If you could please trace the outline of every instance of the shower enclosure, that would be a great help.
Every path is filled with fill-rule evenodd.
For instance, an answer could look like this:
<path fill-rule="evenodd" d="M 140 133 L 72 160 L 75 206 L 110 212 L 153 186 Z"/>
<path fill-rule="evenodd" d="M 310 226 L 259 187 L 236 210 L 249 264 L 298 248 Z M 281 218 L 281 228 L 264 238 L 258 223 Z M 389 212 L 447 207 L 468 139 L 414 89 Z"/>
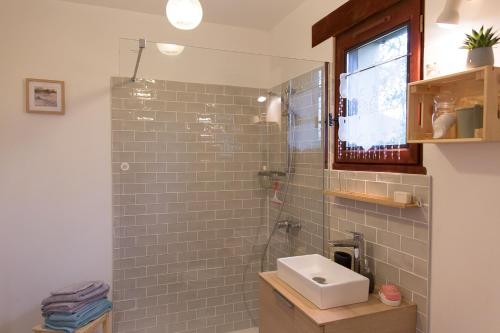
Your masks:
<path fill-rule="evenodd" d="M 313 253 L 324 254 L 325 226 L 323 209 L 324 125 L 328 63 L 188 47 L 173 49 L 157 43 L 148 42 L 142 52 L 136 81 L 131 81 L 139 50 L 139 41 L 122 39 L 120 43 L 120 76 L 111 79 L 112 100 L 113 198 L 113 272 L 114 332 L 255 332 L 258 325 L 258 271 L 276 269 L 276 258 Z"/>

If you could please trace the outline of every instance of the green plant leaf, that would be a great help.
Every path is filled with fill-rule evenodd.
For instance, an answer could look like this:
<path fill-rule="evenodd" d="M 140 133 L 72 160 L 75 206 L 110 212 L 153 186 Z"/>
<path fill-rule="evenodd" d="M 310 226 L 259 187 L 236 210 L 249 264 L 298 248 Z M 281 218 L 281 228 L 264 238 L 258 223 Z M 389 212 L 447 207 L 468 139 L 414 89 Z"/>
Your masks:
<path fill-rule="evenodd" d="M 486 43 L 486 39 L 484 35 L 480 35 L 480 36 L 478 40 L 478 47 L 484 47 Z"/>
<path fill-rule="evenodd" d="M 500 38 L 498 37 L 496 37 L 492 39 L 490 43 L 490 46 L 493 46 L 498 44 L 500 40 Z"/>
<path fill-rule="evenodd" d="M 466 33 L 462 48 L 468 49 L 472 49 L 482 47 L 491 47 L 500 43 L 500 38 L 497 31 L 493 32 L 493 26 L 486 29 L 482 25 L 479 30 L 472 29 L 471 34 Z"/>

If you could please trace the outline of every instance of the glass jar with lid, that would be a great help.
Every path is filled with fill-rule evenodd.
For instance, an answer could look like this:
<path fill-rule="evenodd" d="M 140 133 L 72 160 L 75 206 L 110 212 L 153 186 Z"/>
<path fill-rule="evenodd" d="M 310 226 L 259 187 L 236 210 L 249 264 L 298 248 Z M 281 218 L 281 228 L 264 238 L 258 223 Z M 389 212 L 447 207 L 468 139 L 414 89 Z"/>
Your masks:
<path fill-rule="evenodd" d="M 434 97 L 434 107 L 432 120 L 433 130 L 433 139 L 449 139 L 456 138 L 456 126 L 457 116 L 455 110 L 456 99 L 454 95 L 450 92 L 445 91 Z"/>

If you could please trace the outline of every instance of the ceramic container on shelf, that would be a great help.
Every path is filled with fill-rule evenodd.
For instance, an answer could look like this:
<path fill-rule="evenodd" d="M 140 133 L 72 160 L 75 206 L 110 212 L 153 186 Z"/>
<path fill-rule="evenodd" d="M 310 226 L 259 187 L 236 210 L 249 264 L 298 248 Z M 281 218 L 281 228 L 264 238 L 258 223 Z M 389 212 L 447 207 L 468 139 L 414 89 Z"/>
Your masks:
<path fill-rule="evenodd" d="M 475 132 L 483 128 L 483 109 L 482 105 L 476 105 L 472 107 L 467 107 L 456 110 L 457 116 L 457 138 L 471 138 L 476 137 Z"/>
<path fill-rule="evenodd" d="M 494 65 L 494 55 L 492 47 L 481 47 L 479 48 L 470 49 L 468 53 L 467 62 L 467 68 L 475 68 L 485 66 L 490 66 Z"/>

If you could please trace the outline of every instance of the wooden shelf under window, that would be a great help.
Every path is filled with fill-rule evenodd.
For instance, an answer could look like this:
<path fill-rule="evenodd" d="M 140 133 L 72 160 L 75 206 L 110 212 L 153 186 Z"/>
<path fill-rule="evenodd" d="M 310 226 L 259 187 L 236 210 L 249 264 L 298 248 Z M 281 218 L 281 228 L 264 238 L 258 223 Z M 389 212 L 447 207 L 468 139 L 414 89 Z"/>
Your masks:
<path fill-rule="evenodd" d="M 407 209 L 405 208 L 414 208 L 418 207 L 418 203 L 410 203 L 408 204 L 396 202 L 390 198 L 386 197 L 369 194 L 355 192 L 333 191 L 325 191 L 324 194 L 326 195 L 333 196 L 346 199 L 355 200 L 370 203 L 377 204 L 390 207 Z"/>
<path fill-rule="evenodd" d="M 500 67 L 485 66 L 450 75 L 410 83 L 408 89 L 407 136 L 407 143 L 466 143 L 500 141 Z M 451 130 L 446 139 L 433 139 L 432 116 L 435 96 L 442 94 L 444 92 L 451 92 L 456 99 L 455 109 L 471 106 L 470 101 L 472 100 L 483 106 L 483 129 L 481 136 L 468 138 L 456 138 L 456 128 Z"/>

